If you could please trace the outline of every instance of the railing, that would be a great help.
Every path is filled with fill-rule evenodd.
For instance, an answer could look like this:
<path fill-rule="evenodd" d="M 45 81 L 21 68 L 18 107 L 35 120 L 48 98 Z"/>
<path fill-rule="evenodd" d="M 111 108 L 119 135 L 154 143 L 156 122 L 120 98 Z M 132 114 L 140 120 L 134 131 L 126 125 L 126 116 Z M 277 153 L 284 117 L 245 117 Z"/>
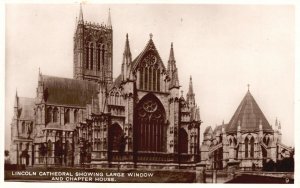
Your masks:
<path fill-rule="evenodd" d="M 192 154 L 178 154 L 168 153 L 148 152 L 137 152 L 136 154 L 136 158 L 137 162 L 153 162 L 166 163 L 173 162 L 178 163 L 176 162 L 184 163 L 188 163 L 195 162 L 196 159 L 197 161 L 197 156 L 196 156 Z M 125 152 L 121 155 L 118 151 L 111 151 L 110 154 L 110 161 L 133 161 L 133 157 L 135 155 L 131 152 Z"/>
<path fill-rule="evenodd" d="M 144 152 L 138 152 L 137 155 L 137 161 L 140 162 L 174 162 L 175 160 L 174 154 L 164 153 L 160 153 Z"/>
<path fill-rule="evenodd" d="M 133 156 L 131 152 L 129 153 L 130 152 L 125 152 L 121 155 L 118 151 L 111 151 L 110 155 L 111 157 L 111 161 L 131 161 L 133 160 Z"/>

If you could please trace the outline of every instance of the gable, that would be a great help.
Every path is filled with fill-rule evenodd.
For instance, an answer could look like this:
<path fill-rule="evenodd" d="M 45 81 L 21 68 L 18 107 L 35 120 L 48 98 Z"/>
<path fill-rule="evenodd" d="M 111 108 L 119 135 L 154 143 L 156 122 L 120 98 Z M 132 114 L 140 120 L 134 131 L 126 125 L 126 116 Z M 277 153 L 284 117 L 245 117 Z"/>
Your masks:
<path fill-rule="evenodd" d="M 166 71 L 166 69 L 160 56 L 158 52 L 152 39 L 150 39 L 143 51 L 133 60 L 132 64 L 132 68 L 133 72 L 137 72 L 135 71 L 141 66 L 150 66 L 154 64 L 160 68 L 161 68 L 162 71 Z"/>

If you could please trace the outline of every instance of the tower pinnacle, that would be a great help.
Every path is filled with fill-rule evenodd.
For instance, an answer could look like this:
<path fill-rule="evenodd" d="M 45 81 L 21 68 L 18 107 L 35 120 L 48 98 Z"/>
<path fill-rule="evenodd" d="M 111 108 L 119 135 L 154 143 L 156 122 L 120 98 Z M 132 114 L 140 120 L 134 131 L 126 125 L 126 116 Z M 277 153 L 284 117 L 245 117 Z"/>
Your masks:
<path fill-rule="evenodd" d="M 107 26 L 108 28 L 112 29 L 112 25 L 111 18 L 110 7 L 109 9 L 108 17 Z"/>
<path fill-rule="evenodd" d="M 132 54 L 131 56 L 130 46 L 129 42 L 128 33 L 126 35 L 126 39 L 125 46 L 123 54 L 122 71 L 122 77 L 123 81 L 128 80 L 126 79 L 130 79 L 131 68 Z"/>
<path fill-rule="evenodd" d="M 170 56 L 169 54 L 168 66 L 167 71 L 171 80 L 170 83 L 169 88 L 171 88 L 175 87 L 179 88 L 178 72 L 177 70 L 175 56 L 174 57 L 173 43 L 171 43 Z"/>
<path fill-rule="evenodd" d="M 82 3 L 80 3 L 80 10 L 79 14 L 78 23 L 83 23 L 84 22 L 83 19 L 83 14 L 82 7 Z"/>
<path fill-rule="evenodd" d="M 193 91 L 193 89 L 192 76 L 190 76 L 189 89 L 187 95 L 187 103 L 190 105 L 195 105 L 195 95 Z"/>

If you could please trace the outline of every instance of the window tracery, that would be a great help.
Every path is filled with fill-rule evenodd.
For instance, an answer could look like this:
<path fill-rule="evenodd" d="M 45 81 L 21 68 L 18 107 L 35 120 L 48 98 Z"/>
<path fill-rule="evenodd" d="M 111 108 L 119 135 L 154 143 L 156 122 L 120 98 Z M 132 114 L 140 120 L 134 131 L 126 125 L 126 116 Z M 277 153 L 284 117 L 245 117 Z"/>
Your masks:
<path fill-rule="evenodd" d="M 148 95 L 140 101 L 137 107 L 137 131 L 138 151 L 148 151 L 161 152 L 165 150 L 165 136 L 166 132 L 164 124 L 165 116 L 165 112 L 163 107 L 156 97 L 152 95 Z"/>

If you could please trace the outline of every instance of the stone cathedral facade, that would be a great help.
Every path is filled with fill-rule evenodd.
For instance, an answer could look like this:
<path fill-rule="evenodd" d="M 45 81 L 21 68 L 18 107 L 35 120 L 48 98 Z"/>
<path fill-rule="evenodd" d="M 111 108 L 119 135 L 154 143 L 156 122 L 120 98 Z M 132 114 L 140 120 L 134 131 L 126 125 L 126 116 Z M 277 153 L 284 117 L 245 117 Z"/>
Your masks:
<path fill-rule="evenodd" d="M 14 115 L 11 125 L 11 148 L 10 152 L 12 163 L 33 166 L 71 166 L 88 165 L 92 167 L 114 167 L 119 164 L 124 167 L 149 168 L 195 168 L 195 164 L 200 161 L 200 127 L 201 123 L 199 108 L 195 101 L 195 95 L 193 91 L 192 78 L 190 78 L 188 91 L 185 98 L 180 92 L 180 88 L 173 44 L 171 44 L 169 59 L 165 66 L 156 48 L 151 34 L 146 46 L 137 57 L 133 58 L 130 49 L 129 38 L 126 34 L 121 73 L 117 78 L 113 80 L 113 29 L 109 12 L 107 25 L 102 25 L 86 22 L 80 7 L 79 19 L 76 24 L 74 39 L 73 78 L 65 78 L 46 75 L 39 73 L 35 98 L 26 98 L 15 95 Z"/>
<path fill-rule="evenodd" d="M 293 149 L 285 145 L 281 142 L 281 123 L 276 119 L 274 128 L 268 121 L 248 89 L 246 94 L 229 122 L 226 125 L 224 122 L 213 129 L 210 125 L 204 130 L 203 141 L 201 147 L 201 163 L 209 169 L 221 169 L 231 167 L 239 167 L 239 169 L 245 170 L 262 169 L 265 165 L 265 164 L 271 160 L 275 162 L 279 161 L 285 158 L 289 158 L 293 151 Z"/>

